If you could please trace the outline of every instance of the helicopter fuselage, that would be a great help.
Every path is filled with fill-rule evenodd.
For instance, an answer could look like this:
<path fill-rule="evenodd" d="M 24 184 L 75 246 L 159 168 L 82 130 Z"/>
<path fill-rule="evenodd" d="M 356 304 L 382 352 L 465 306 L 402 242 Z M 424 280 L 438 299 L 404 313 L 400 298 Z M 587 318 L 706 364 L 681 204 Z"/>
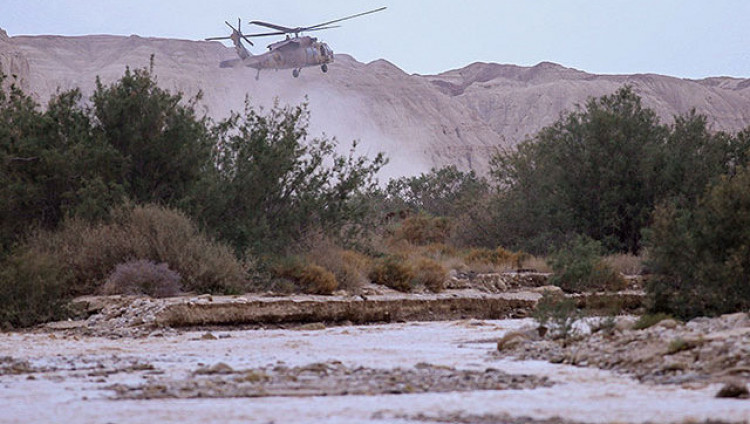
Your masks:
<path fill-rule="evenodd" d="M 268 46 L 269 51 L 263 54 L 257 56 L 257 66 L 248 65 L 257 69 L 299 69 L 305 67 L 317 66 L 333 62 L 334 58 L 333 51 L 326 43 L 317 41 L 315 37 L 303 36 L 288 39 L 273 43 Z"/>
<path fill-rule="evenodd" d="M 326 72 L 328 63 L 332 63 L 334 59 L 334 52 L 326 43 L 318 41 L 315 37 L 304 36 L 295 37 L 273 43 L 267 46 L 269 51 L 259 55 L 253 55 L 245 50 L 237 52 L 241 59 L 222 62 L 222 67 L 233 67 L 241 64 L 259 71 L 263 69 L 293 69 L 295 77 L 299 75 L 299 70 L 306 67 L 319 66 Z"/>

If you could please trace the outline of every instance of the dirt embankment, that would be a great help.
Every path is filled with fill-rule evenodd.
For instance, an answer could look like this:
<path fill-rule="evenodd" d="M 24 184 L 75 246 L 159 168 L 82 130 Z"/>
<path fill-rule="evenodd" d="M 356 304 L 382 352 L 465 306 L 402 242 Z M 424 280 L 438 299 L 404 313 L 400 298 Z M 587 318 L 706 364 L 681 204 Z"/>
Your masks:
<path fill-rule="evenodd" d="M 342 294 L 335 296 L 294 295 L 290 296 L 262 295 L 222 296 L 201 295 L 159 299 L 127 296 L 85 297 L 77 299 L 72 305 L 81 320 L 48 324 L 48 328 L 59 330 L 78 330 L 91 335 L 129 336 L 147 334 L 158 329 L 227 325 L 277 325 L 319 323 L 359 324 L 381 322 L 454 320 L 467 318 L 484 319 L 524 318 L 530 316 L 543 292 L 557 288 L 545 286 L 547 276 L 543 274 L 482 274 L 461 279 L 453 278 L 448 284 L 449 289 L 442 293 L 401 293 L 378 287 L 370 287 L 357 294 Z M 594 309 L 616 303 L 627 311 L 641 307 L 642 293 L 635 291 L 613 294 L 572 295 L 579 307 Z"/>
<path fill-rule="evenodd" d="M 588 335 L 574 335 L 566 339 L 553 340 L 538 337 L 537 328 L 531 328 L 506 337 L 499 345 L 499 355 L 515 357 L 521 359 L 542 359 L 552 362 L 620 371 L 634 376 L 642 381 L 690 386 L 733 381 L 742 384 L 750 384 L 750 315 L 746 313 L 737 313 L 714 318 L 696 318 L 684 324 L 668 318 L 649 328 L 638 330 L 633 328 L 634 319 L 622 317 L 609 326 L 593 325 L 600 330 Z"/>

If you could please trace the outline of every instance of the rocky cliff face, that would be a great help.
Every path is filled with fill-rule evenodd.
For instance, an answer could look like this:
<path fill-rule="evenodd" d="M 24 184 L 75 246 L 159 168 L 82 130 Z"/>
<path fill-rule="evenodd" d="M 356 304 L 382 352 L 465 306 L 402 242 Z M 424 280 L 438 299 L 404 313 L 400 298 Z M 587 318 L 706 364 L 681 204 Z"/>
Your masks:
<path fill-rule="evenodd" d="M 255 81 L 255 69 L 220 69 L 219 61 L 235 57 L 233 50 L 216 42 L 210 42 L 99 35 L 79 37 L 42 36 L 9 37 L 0 31 L 0 67 L 7 74 L 15 74 L 18 84 L 43 104 L 58 90 L 80 87 L 86 96 L 92 93 L 97 75 L 105 84 L 119 79 L 127 65 L 133 68 L 148 66 L 151 55 L 155 57 L 155 73 L 160 86 L 190 96 L 203 91 L 202 111 L 217 119 L 227 116 L 231 110 L 242 110 L 246 96 L 255 105 L 268 107 L 275 102 L 295 104 L 308 100 L 312 114 L 311 132 L 338 137 L 344 148 L 353 139 L 360 140 L 359 153 L 369 155 L 383 150 L 392 161 L 383 172 L 384 177 L 419 174 L 435 166 L 454 164 L 460 168 L 487 172 L 489 156 L 499 146 L 511 146 L 556 120 L 562 112 L 585 102 L 587 98 L 611 93 L 624 84 L 631 84 L 648 107 L 652 108 L 666 121 L 693 108 L 709 116 L 714 130 L 736 131 L 750 125 L 750 80 L 717 77 L 695 81 L 656 75 L 595 75 L 549 63 L 541 63 L 532 67 L 479 63 L 433 76 L 408 75 L 385 59 L 363 64 L 346 55 L 338 55 L 327 75 L 314 68 L 304 69 L 300 78 L 293 79 L 289 70 L 261 72 L 260 79 Z"/>

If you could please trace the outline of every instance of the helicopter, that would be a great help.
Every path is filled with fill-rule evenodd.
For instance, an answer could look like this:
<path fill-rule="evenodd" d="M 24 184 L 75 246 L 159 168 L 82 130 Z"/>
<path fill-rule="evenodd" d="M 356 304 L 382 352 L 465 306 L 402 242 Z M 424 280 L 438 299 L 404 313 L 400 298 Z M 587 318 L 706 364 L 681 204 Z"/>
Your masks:
<path fill-rule="evenodd" d="M 205 41 L 224 40 L 231 40 L 239 58 L 222 61 L 219 66 L 224 69 L 243 65 L 258 70 L 255 79 L 258 80 L 262 69 L 292 69 L 293 78 L 298 78 L 303 67 L 320 66 L 322 72 L 326 73 L 328 69 L 328 64 L 334 62 L 334 52 L 325 42 L 318 41 L 315 37 L 300 35 L 301 33 L 336 28 L 341 26 L 332 24 L 385 10 L 385 6 L 376 9 L 334 20 L 310 26 L 292 28 L 261 21 L 250 21 L 249 24 L 273 29 L 273 32 L 249 34 L 243 34 L 241 28 L 241 19 L 238 19 L 237 28 L 233 27 L 228 21 L 224 22 L 233 32 L 228 36 L 206 38 Z M 274 35 L 285 35 L 286 39 L 272 43 L 267 46 L 269 51 L 255 56 L 241 43 L 243 39 L 253 47 L 254 43 L 249 38 L 258 37 L 276 36 Z"/>

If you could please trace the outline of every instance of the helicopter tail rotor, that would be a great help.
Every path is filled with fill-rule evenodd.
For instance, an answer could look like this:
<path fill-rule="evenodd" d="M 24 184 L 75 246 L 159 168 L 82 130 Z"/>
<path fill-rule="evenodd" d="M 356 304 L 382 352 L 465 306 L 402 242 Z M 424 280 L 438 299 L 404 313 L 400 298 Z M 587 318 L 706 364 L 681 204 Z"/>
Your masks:
<path fill-rule="evenodd" d="M 231 40 L 238 43 L 241 38 L 248 42 L 252 47 L 254 44 L 247 36 L 242 33 L 241 28 L 241 20 L 242 19 L 238 18 L 237 28 L 233 27 L 228 21 L 225 21 L 225 24 L 232 30 L 232 34 L 228 36 L 214 37 L 205 38 L 206 41 L 227 40 Z"/>

